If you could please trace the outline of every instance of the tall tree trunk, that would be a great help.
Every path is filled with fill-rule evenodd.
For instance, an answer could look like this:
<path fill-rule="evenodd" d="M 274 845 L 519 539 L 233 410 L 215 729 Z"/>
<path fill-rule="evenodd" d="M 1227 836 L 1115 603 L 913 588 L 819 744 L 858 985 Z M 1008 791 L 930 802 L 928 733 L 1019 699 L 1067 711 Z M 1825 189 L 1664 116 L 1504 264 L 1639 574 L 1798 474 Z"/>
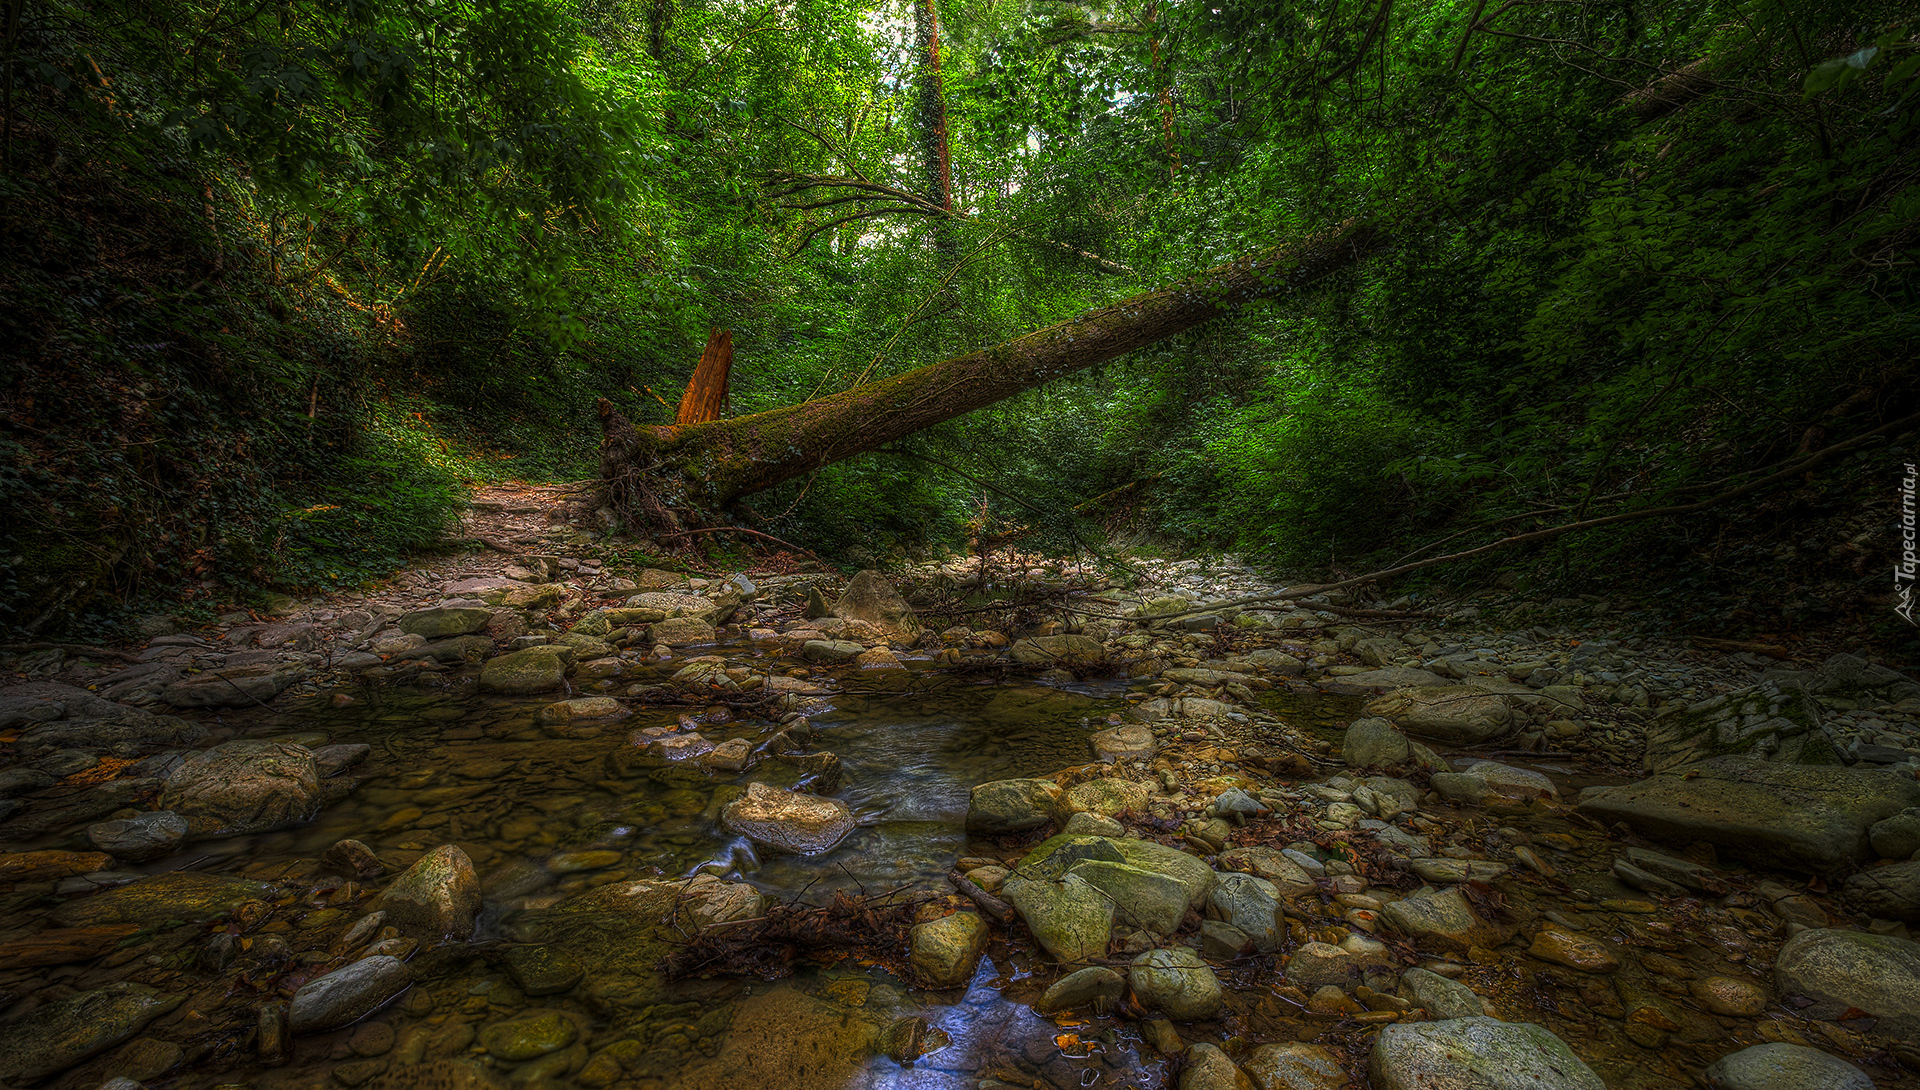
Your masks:
<path fill-rule="evenodd" d="M 922 149 L 925 200 L 949 213 L 954 211 L 951 183 L 951 161 L 941 55 L 941 36 L 937 0 L 914 0 L 918 60 L 916 65 L 917 109 Z M 935 243 L 943 252 L 953 250 L 955 246 L 950 220 L 935 223 Z"/>
<path fill-rule="evenodd" d="M 1171 336 L 1255 300 L 1300 291 L 1356 263 L 1386 242 L 1386 234 L 1375 226 L 1350 221 L 1336 229 L 1198 274 L 1175 285 L 1129 298 L 1013 340 L 812 401 L 737 418 L 679 427 L 635 427 L 602 400 L 602 474 L 610 503 L 632 520 L 662 529 L 676 529 L 681 515 L 701 520 L 734 498 L 767 488 Z"/>

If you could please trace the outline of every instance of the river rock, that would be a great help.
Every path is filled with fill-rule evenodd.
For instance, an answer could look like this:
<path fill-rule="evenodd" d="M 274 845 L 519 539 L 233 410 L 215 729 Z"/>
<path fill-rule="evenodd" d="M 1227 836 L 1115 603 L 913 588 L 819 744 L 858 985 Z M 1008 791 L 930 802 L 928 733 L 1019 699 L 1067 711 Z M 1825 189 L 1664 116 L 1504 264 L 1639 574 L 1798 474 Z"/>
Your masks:
<path fill-rule="evenodd" d="M 190 677 L 167 685 L 160 697 L 173 707 L 241 707 L 265 704 L 300 679 L 305 671 L 293 666 L 269 663 L 262 663 L 216 670 Z"/>
<path fill-rule="evenodd" d="M 1143 725 L 1128 724 L 1097 732 L 1089 737 L 1098 760 L 1108 763 L 1130 759 L 1150 757 L 1157 749 L 1157 744 L 1151 729 Z"/>
<path fill-rule="evenodd" d="M 109 717 L 45 722 L 23 730 L 15 745 L 16 756 L 23 760 L 37 760 L 58 751 L 72 749 L 94 752 L 108 750 L 119 752 L 188 748 L 205 742 L 211 733 L 206 726 L 171 715 L 152 715 L 133 709 L 111 705 L 118 713 Z"/>
<path fill-rule="evenodd" d="M 1920 924 L 1920 860 L 1901 863 L 1896 863 L 1860 872 L 1847 879 L 1841 896 L 1855 910 L 1876 918 Z"/>
<path fill-rule="evenodd" d="M 1920 807 L 1913 807 L 1873 824 L 1869 830 L 1869 839 L 1874 852 L 1882 858 L 1899 860 L 1914 858 L 1920 851 Z"/>
<path fill-rule="evenodd" d="M 1848 872 L 1872 857 L 1868 833 L 1870 826 L 1920 802 L 1920 785 L 1910 776 L 1889 771 L 1775 764 L 1742 757 L 1720 757 L 1662 773 L 1637 783 L 1590 794 L 1580 802 L 1580 811 L 1604 822 L 1624 821 L 1650 837 L 1683 844 L 1702 839 L 1725 849 L 1727 854 L 1753 862 L 1832 876 Z"/>
<path fill-rule="evenodd" d="M 653 643 L 676 647 L 714 642 L 718 637 L 714 626 L 703 619 L 695 617 L 676 617 L 663 619 L 650 625 L 648 629 L 648 637 Z"/>
<path fill-rule="evenodd" d="M 1463 954 L 1475 945 L 1493 948 L 1512 935 L 1514 928 L 1509 924 L 1497 924 L 1482 920 L 1474 912 L 1463 894 L 1456 887 L 1440 891 L 1424 889 L 1412 895 L 1385 905 L 1380 914 L 1389 927 L 1412 940 L 1418 945 L 1427 945 Z"/>
<path fill-rule="evenodd" d="M 492 611 L 486 608 L 449 606 L 419 610 L 403 615 L 396 624 L 403 633 L 418 635 L 430 641 L 481 632 L 487 627 L 492 617 Z"/>
<path fill-rule="evenodd" d="M 1198 1042 L 1188 1050 L 1185 1066 L 1180 1075 L 1179 1090 L 1257 1090 L 1249 1079 L 1225 1054 L 1218 1046 L 1207 1042 Z"/>
<path fill-rule="evenodd" d="M 482 667 L 479 679 L 480 687 L 490 692 L 512 695 L 524 695 L 561 689 L 572 659 L 572 650 L 562 647 L 545 645 L 529 647 L 498 656 L 487 661 Z"/>
<path fill-rule="evenodd" d="M 1281 909 L 1279 889 L 1272 883 L 1249 874 L 1227 873 L 1219 876 L 1208 906 L 1208 914 L 1214 918 L 1224 920 L 1248 935 L 1261 953 L 1271 953 L 1280 947 L 1286 935 Z"/>
<path fill-rule="evenodd" d="M 1360 960 L 1347 950 L 1324 942 L 1313 941 L 1302 944 L 1293 950 L 1287 959 L 1284 976 L 1287 982 L 1309 992 L 1328 985 L 1344 988 L 1351 984 L 1360 971 Z"/>
<path fill-rule="evenodd" d="M 858 573 L 851 579 L 842 595 L 831 606 L 831 614 L 845 620 L 864 622 L 882 631 L 888 639 L 909 641 L 918 635 L 921 626 L 912 609 L 893 586 L 877 571 L 869 569 Z"/>
<path fill-rule="evenodd" d="M 631 710 L 618 700 L 610 697 L 588 697 L 565 700 L 541 707 L 539 714 L 540 721 L 548 723 L 563 723 L 586 720 L 606 720 L 626 718 L 632 714 Z"/>
<path fill-rule="evenodd" d="M 1371 701 L 1365 709 L 1369 716 L 1387 719 L 1409 734 L 1453 745 L 1474 745 L 1501 739 L 1511 734 L 1516 724 L 1507 696 L 1472 685 L 1425 685 L 1399 690 Z"/>
<path fill-rule="evenodd" d="M 0 883 L 51 881 L 105 870 L 113 861 L 105 852 L 75 852 L 50 850 L 0 854 Z"/>
<path fill-rule="evenodd" d="M 1143 839 L 1059 835 L 1037 844 L 1016 866 L 1016 873 L 1023 877 L 1053 879 L 1060 877 L 1085 860 L 1102 860 L 1121 863 L 1174 878 L 1186 888 L 1188 907 L 1197 910 L 1203 907 L 1217 880 L 1217 875 L 1204 861 L 1178 849 Z"/>
<path fill-rule="evenodd" d="M 387 867 L 367 845 L 355 839 L 343 839 L 333 844 L 322 854 L 320 861 L 322 868 L 330 873 L 346 877 L 366 880 L 378 877 L 386 872 Z"/>
<path fill-rule="evenodd" d="M 1713 1014 L 1731 1017 L 1755 1017 L 1767 1008 L 1770 996 L 1766 988 L 1750 980 L 1724 976 L 1710 976 L 1689 982 L 1689 991 L 1701 1006 Z"/>
<path fill-rule="evenodd" d="M 1577 933 L 1556 928 L 1546 928 L 1537 933 L 1528 951 L 1530 955 L 1547 961 L 1588 972 L 1601 973 L 1610 972 L 1619 967 L 1620 962 L 1605 943 Z"/>
<path fill-rule="evenodd" d="M 1873 1080 L 1854 1065 L 1814 1048 L 1784 1043 L 1769 1043 L 1749 1047 L 1725 1056 L 1706 1069 L 1704 1075 L 1708 1085 L 1716 1090 L 1873 1090 Z"/>
<path fill-rule="evenodd" d="M 1425 969 L 1415 967 L 1408 969 L 1402 974 L 1400 984 L 1403 995 L 1417 1006 L 1425 1009 L 1431 1018 L 1438 1020 L 1483 1016 L 1487 1014 L 1487 1005 L 1481 997 L 1466 985 Z"/>
<path fill-rule="evenodd" d="M 1788 764 L 1838 764 L 1839 757 L 1821 726 L 1818 702 L 1803 688 L 1768 681 L 1746 689 L 1718 695 L 1688 706 L 1668 705 L 1648 730 L 1645 752 L 1646 771 L 1659 772 L 1718 756 L 1732 755 Z"/>
<path fill-rule="evenodd" d="M 584 968 L 579 961 L 544 944 L 519 944 L 509 948 L 505 955 L 507 968 L 517 987 L 528 997 L 539 997 L 567 992 L 576 986 L 584 976 Z"/>
<path fill-rule="evenodd" d="M 1033 829 L 1057 820 L 1063 811 L 1063 791 L 1053 781 L 1034 779 L 1010 779 L 983 783 L 972 788 L 965 827 L 971 832 L 990 836 Z"/>
<path fill-rule="evenodd" d="M 1106 661 L 1106 649 L 1099 641 L 1087 636 L 1074 634 L 1022 638 L 1014 643 L 1008 653 L 1013 660 L 1024 665 L 1085 669 L 1099 666 Z"/>
<path fill-rule="evenodd" d="M 1378 669 L 1324 679 L 1321 686 L 1331 692 L 1352 695 L 1366 695 L 1414 687 L 1432 687 L 1445 685 L 1446 679 L 1440 675 L 1424 669 L 1409 667 L 1387 667 Z"/>
<path fill-rule="evenodd" d="M 1048 988 L 1035 1008 L 1038 1013 L 1050 1014 L 1081 1007 L 1091 1008 L 1097 1013 L 1102 1013 L 1120 1000 L 1125 993 L 1126 979 L 1113 969 L 1100 966 L 1091 966 L 1064 976 Z"/>
<path fill-rule="evenodd" d="M 1259 1090 L 1347 1090 L 1352 1086 L 1338 1058 L 1326 1048 L 1305 1042 L 1286 1042 L 1259 1046 L 1249 1055 L 1242 1068 Z"/>
<path fill-rule="evenodd" d="M 244 902 L 275 899 L 277 892 L 273 885 L 235 877 L 191 871 L 173 871 L 68 901 L 54 908 L 51 920 L 62 928 L 128 923 L 151 926 L 173 919 L 193 923 L 222 917 Z"/>
<path fill-rule="evenodd" d="M 524 1062 L 561 1049 L 572 1043 L 579 1033 L 579 1026 L 561 1011 L 547 1010 L 526 1013 L 509 1020 L 488 1025 L 479 1032 L 479 1043 L 489 1054 L 510 1062 Z"/>
<path fill-rule="evenodd" d="M 1143 785 L 1115 777 L 1103 777 L 1077 784 L 1067 790 L 1064 797 L 1064 808 L 1067 813 L 1088 812 L 1110 817 L 1122 814 L 1145 812 L 1148 794 Z"/>
<path fill-rule="evenodd" d="M 1009 878 L 1002 886 L 1001 895 L 1012 904 L 1044 950 L 1056 961 L 1070 963 L 1101 957 L 1106 953 L 1115 916 L 1115 905 L 1098 887 L 1076 874 L 1069 873 L 1056 880 L 1037 880 L 1021 877 Z"/>
<path fill-rule="evenodd" d="M 800 855 L 816 855 L 831 850 L 855 828 L 855 822 L 848 806 L 838 800 L 780 790 L 756 781 L 748 786 L 746 794 L 722 809 L 722 823 L 729 829 L 763 845 Z"/>
<path fill-rule="evenodd" d="M 1368 1063 L 1375 1090 L 1606 1090 L 1605 1084 L 1564 1042 L 1541 1025 L 1509 1023 L 1482 1016 L 1423 1023 L 1386 1025 L 1376 1039 Z"/>
<path fill-rule="evenodd" d="M 1445 768 L 1434 752 L 1414 741 L 1384 718 L 1365 718 L 1353 722 L 1347 729 L 1342 741 L 1341 758 L 1348 766 L 1359 768 L 1393 767 L 1409 764 L 1428 769 Z"/>
<path fill-rule="evenodd" d="M 411 982 L 411 973 L 405 963 L 390 955 L 374 955 L 351 963 L 337 970 L 309 981 L 295 992 L 290 1009 L 291 1029 L 297 1035 L 318 1033 L 348 1025 L 373 1012 L 407 988 Z"/>
<path fill-rule="evenodd" d="M 1072 813 L 1060 830 L 1063 836 L 1089 836 L 1120 837 L 1125 835 L 1125 828 L 1119 821 L 1087 811 Z"/>
<path fill-rule="evenodd" d="M 1178 930 L 1187 910 L 1187 891 L 1184 883 L 1163 874 L 1118 862 L 1090 859 L 1075 865 L 1070 872 L 1081 877 L 1096 887 L 1113 902 L 1116 918 L 1124 924 L 1145 929 L 1161 936 L 1171 935 Z"/>
<path fill-rule="evenodd" d="M 302 746 L 284 742 L 245 739 L 227 742 L 187 758 L 169 775 L 160 800 L 161 807 L 185 818 L 193 836 L 231 835 L 271 830 L 304 823 L 316 815 L 321 805 L 318 771 L 311 751 Z"/>
<path fill-rule="evenodd" d="M 1524 799 L 1541 798 L 1558 801 L 1558 790 L 1549 778 L 1541 773 L 1496 762 L 1482 760 L 1469 765 L 1464 771 L 1465 775 L 1476 777 L 1486 782 L 1491 790 L 1507 797 Z"/>
<path fill-rule="evenodd" d="M 471 936 L 482 903 L 479 880 L 469 857 L 457 846 L 443 845 L 422 856 L 381 894 L 377 905 L 388 913 L 389 922 L 409 936 L 431 942 L 446 937 L 465 939 Z"/>
<path fill-rule="evenodd" d="M 88 839 L 100 850 L 125 861 L 139 862 L 158 858 L 173 850 L 188 834 L 188 821 L 172 811 L 154 811 L 126 818 L 97 823 L 88 828 Z"/>
<path fill-rule="evenodd" d="M 1283 899 L 1290 899 L 1312 891 L 1316 888 L 1314 881 L 1299 865 L 1276 849 L 1263 845 L 1253 845 L 1248 847 L 1234 848 L 1220 854 L 1216 861 L 1221 870 L 1251 874 L 1269 882 Z"/>
<path fill-rule="evenodd" d="M 809 662 L 830 665 L 852 662 L 865 652 L 865 645 L 852 640 L 831 640 L 820 639 L 807 641 L 801 645 L 801 656 Z"/>
<path fill-rule="evenodd" d="M 1920 944 L 1890 935 L 1820 928 L 1802 931 L 1785 942 L 1774 963 L 1775 988 L 1784 996 L 1800 996 L 1814 1001 L 1798 1012 L 1808 1018 L 1835 1019 L 1852 1007 L 1879 1019 L 1874 1032 L 1901 1040 L 1920 1041 Z"/>
<path fill-rule="evenodd" d="M 35 1080 L 58 1073 L 134 1036 L 150 1022 L 178 1007 L 184 999 L 138 983 L 116 982 L 101 988 L 78 993 L 38 1007 L 0 1027 L 0 1081 L 11 1084 Z"/>
<path fill-rule="evenodd" d="M 924 985 L 934 988 L 958 987 L 970 981 L 990 939 L 990 930 L 983 917 L 971 912 L 958 912 L 940 919 L 917 924 L 912 928 L 910 940 L 910 964 Z"/>
<path fill-rule="evenodd" d="M 1171 1018 L 1182 1021 L 1198 1021 L 1217 1017 L 1224 1005 L 1224 992 L 1214 971 L 1190 949 L 1178 947 L 1150 951 L 1134 958 L 1129 973 L 1129 982 L 1135 995 L 1146 1008 L 1163 1012 Z"/>

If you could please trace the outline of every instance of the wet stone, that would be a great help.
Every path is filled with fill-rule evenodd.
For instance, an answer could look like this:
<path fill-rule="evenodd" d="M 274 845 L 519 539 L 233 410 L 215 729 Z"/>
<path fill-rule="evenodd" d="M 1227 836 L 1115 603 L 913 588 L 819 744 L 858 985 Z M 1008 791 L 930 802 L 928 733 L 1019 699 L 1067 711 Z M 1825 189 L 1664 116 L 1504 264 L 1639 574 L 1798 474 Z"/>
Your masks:
<path fill-rule="evenodd" d="M 1075 1008 L 1091 1008 L 1098 1014 L 1124 996 L 1126 985 L 1125 977 L 1112 969 L 1100 966 L 1094 966 L 1079 970 L 1061 978 L 1048 988 L 1035 1008 L 1043 1015 Z"/>
<path fill-rule="evenodd" d="M 1253 1084 L 1215 1044 L 1204 1042 L 1193 1045 L 1189 1051 L 1186 1065 L 1180 1076 L 1179 1090 L 1254 1090 Z"/>
<path fill-rule="evenodd" d="M 282 742 L 246 739 L 227 742 L 187 758 L 168 776 L 160 806 L 185 818 L 193 835 L 211 836 L 261 832 L 303 823 L 317 815 L 321 802 L 318 771 L 312 752 L 303 746 Z"/>
<path fill-rule="evenodd" d="M 511 1020 L 487 1026 L 479 1032 L 479 1041 L 488 1053 L 503 1060 L 518 1062 L 530 1060 L 559 1050 L 571 1044 L 579 1033 L 577 1025 L 563 1013 L 556 1011 L 545 1011 L 524 1015 Z"/>
<path fill-rule="evenodd" d="M 233 877 L 188 871 L 176 871 L 133 882 L 88 897 L 76 898 L 57 907 L 50 918 L 61 927 L 78 927 L 127 923 L 151 926 L 170 920 L 200 922 L 223 916 L 245 902 L 272 899 L 277 893 L 272 885 Z"/>
<path fill-rule="evenodd" d="M 100 850 L 127 862 L 139 862 L 158 858 L 173 850 L 186 836 L 189 826 L 185 819 L 170 811 L 155 811 L 133 817 L 97 823 L 88 828 L 88 838 Z"/>
<path fill-rule="evenodd" d="M 1795 935 L 1781 948 L 1774 964 L 1775 985 L 1782 996 L 1801 996 L 1814 1001 L 1800 1012 L 1810 1018 L 1833 1019 L 1853 1008 L 1880 1019 L 1875 1033 L 1899 1040 L 1920 1042 L 1920 944 L 1893 936 L 1828 929 L 1810 929 Z"/>
<path fill-rule="evenodd" d="M 1689 989 L 1694 998 L 1712 1014 L 1735 1017 L 1751 1017 L 1759 1014 L 1767 1008 L 1770 998 L 1768 989 L 1754 982 L 1725 976 L 1713 976 L 1691 982 Z"/>
<path fill-rule="evenodd" d="M 1287 1042 L 1260 1046 L 1253 1051 L 1242 1066 L 1246 1074 L 1260 1090 L 1344 1090 L 1351 1085 L 1339 1060 L 1332 1052 L 1320 1046 L 1302 1042 Z"/>
<path fill-rule="evenodd" d="M 547 945 L 525 945 L 511 948 L 506 955 L 507 968 L 517 987 L 530 998 L 566 992 L 575 987 L 584 976 L 583 966 L 573 958 Z"/>
<path fill-rule="evenodd" d="M 1726 1056 L 1706 1069 L 1707 1082 L 1719 1090 L 1873 1090 L 1873 1080 L 1852 1064 L 1814 1048 L 1784 1043 L 1769 1043 L 1746 1048 Z"/>
<path fill-rule="evenodd" d="M 1128 977 L 1134 993 L 1147 1008 L 1163 1012 L 1171 1018 L 1182 1021 L 1206 1020 L 1218 1016 L 1224 1004 L 1224 994 L 1217 976 L 1192 950 L 1181 947 L 1150 951 L 1134 959 Z"/>
<path fill-rule="evenodd" d="M 472 934 L 481 903 L 479 879 L 467 854 L 456 846 L 444 845 L 422 856 L 383 893 L 378 902 L 393 926 L 412 936 L 431 940 L 449 936 L 464 939 Z"/>
<path fill-rule="evenodd" d="M 1382 1029 L 1370 1054 L 1369 1068 L 1376 1090 L 1606 1090 L 1605 1084 L 1559 1038 L 1540 1025 L 1508 1023 L 1485 1017 L 1469 1017 L 1435 1022 L 1394 1024 Z"/>
<path fill-rule="evenodd" d="M 322 854 L 320 862 L 323 869 L 340 876 L 365 880 L 378 877 L 386 872 L 386 867 L 369 847 L 358 840 L 344 839 L 333 844 Z"/>
<path fill-rule="evenodd" d="M 348 1025 L 373 1012 L 409 986 L 412 975 L 406 964 L 391 956 L 377 955 L 367 957 L 306 983 L 294 995 L 290 1009 L 291 1029 L 297 1035 L 313 1034 Z"/>
<path fill-rule="evenodd" d="M 1589 972 L 1600 973 L 1609 972 L 1619 967 L 1620 962 L 1606 944 L 1576 933 L 1550 928 L 1539 931 L 1528 950 L 1531 955 L 1554 963 Z"/>
<path fill-rule="evenodd" d="M 1407 998 L 1417 1006 L 1424 1008 L 1432 1018 L 1442 1020 L 1486 1015 L 1486 1007 L 1480 996 L 1466 985 L 1418 967 L 1406 970 L 1401 976 L 1401 987 Z"/>
<path fill-rule="evenodd" d="M 0 1027 L 0 1080 L 11 1083 L 33 1080 L 57 1073 L 132 1037 L 153 1020 L 177 1008 L 184 999 L 144 985 L 120 982 L 45 1004 Z"/>
<path fill-rule="evenodd" d="M 960 912 L 932 921 L 921 923 L 913 927 L 910 940 L 911 966 L 927 987 L 942 988 L 959 986 L 970 980 L 991 936 L 985 920 L 976 913 Z"/>

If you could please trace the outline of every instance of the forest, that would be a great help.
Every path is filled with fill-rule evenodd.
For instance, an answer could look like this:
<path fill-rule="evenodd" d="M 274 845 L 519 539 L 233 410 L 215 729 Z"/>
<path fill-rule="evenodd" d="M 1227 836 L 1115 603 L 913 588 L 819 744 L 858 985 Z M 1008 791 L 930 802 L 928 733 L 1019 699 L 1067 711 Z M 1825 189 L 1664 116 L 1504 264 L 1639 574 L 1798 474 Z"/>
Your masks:
<path fill-rule="evenodd" d="M 902 4 L 366 0 L 261 3 L 10 0 L 7 15 L 0 255 L 5 620 L 15 634 L 113 632 L 136 602 L 181 609 L 365 583 L 442 538 L 470 486 L 496 480 L 602 479 L 630 524 L 746 526 L 858 566 L 902 561 L 1017 524 L 1056 550 L 1118 535 L 1168 549 L 1233 550 L 1306 578 L 1347 575 L 1570 523 L 1684 506 L 1769 480 L 1710 509 L 1558 536 L 1414 578 L 1474 580 L 1504 569 L 1547 595 L 1626 589 L 1639 603 L 1726 633 L 1797 630 L 1851 619 L 1896 642 L 1897 485 L 1912 446 L 1917 47 L 1911 12 L 1894 3 L 1469 1 L 1422 4 L 923 2 Z M 710 330 L 728 330 L 734 354 L 722 421 L 661 447 Z M 627 438 L 619 469 L 601 466 L 601 402 Z M 940 360 L 974 369 L 934 371 L 909 407 L 898 383 Z M 792 445 L 780 466 L 740 463 L 741 449 Z"/>
<path fill-rule="evenodd" d="M 1881 0 L 0 0 L 0 1090 L 1913 1090 L 1920 1085 L 1920 497 L 1920 8 Z"/>

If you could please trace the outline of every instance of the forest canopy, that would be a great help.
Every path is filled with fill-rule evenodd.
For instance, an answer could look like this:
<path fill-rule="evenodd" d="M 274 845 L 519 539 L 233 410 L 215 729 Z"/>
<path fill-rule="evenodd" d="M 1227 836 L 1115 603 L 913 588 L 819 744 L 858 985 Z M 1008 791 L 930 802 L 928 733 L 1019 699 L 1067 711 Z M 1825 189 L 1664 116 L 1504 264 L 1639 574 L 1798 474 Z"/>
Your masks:
<path fill-rule="evenodd" d="M 8 624 L 23 629 L 110 623 L 107 603 L 158 592 L 211 597 L 234 585 L 328 586 L 382 576 L 441 531 L 465 481 L 595 473 L 596 398 L 639 426 L 668 424 L 711 328 L 733 333 L 732 414 L 787 407 L 979 349 L 1353 222 L 1385 242 L 1307 287 L 1233 305 L 1193 327 L 744 498 L 724 515 L 824 549 L 888 553 L 963 540 L 969 522 L 1001 515 L 1073 539 L 1123 526 L 1249 552 L 1302 573 L 1360 569 L 1520 515 L 1551 521 L 1692 497 L 1913 413 L 1920 27 L 1895 3 L 1542 0 L 1310 3 L 822 2 L 7 0 L 4 122 L 5 447 Z M 1596 535 L 1534 556 L 1538 578 L 1574 587 L 1616 576 L 1622 558 L 1725 588 L 1765 562 L 1772 582 L 1725 607 L 1811 621 L 1857 588 L 1876 523 L 1861 494 L 1891 489 L 1897 437 L 1726 519 Z"/>

